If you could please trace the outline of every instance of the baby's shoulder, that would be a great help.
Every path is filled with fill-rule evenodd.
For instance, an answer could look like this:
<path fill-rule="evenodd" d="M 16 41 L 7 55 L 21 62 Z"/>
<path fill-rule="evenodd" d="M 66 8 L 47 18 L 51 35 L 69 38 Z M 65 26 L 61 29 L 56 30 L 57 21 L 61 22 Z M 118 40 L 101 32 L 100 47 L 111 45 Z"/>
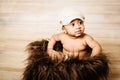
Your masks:
<path fill-rule="evenodd" d="M 56 33 L 58 34 L 53 34 L 55 35 L 51 36 L 57 40 L 61 40 L 61 39 L 64 35 L 64 33 Z"/>
<path fill-rule="evenodd" d="M 56 34 L 56 36 L 61 37 L 65 36 L 65 33 L 61 32 L 61 33 Z"/>
<path fill-rule="evenodd" d="M 93 40 L 93 39 L 89 34 L 85 34 L 83 38 L 81 39 L 86 43 L 84 44 L 88 44 L 88 41 L 90 44 Z"/>
<path fill-rule="evenodd" d="M 91 35 L 85 33 L 84 35 L 84 39 L 93 39 Z"/>
<path fill-rule="evenodd" d="M 57 37 L 62 35 L 62 33 L 57 33 L 52 35 L 53 37 Z"/>

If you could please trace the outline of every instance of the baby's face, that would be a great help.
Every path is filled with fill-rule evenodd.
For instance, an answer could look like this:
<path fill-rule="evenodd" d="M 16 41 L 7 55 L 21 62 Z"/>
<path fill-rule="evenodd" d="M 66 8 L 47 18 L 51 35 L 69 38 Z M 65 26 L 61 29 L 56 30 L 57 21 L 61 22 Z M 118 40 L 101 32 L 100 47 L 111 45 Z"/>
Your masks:
<path fill-rule="evenodd" d="M 82 36 L 80 35 L 84 33 L 84 28 L 85 30 L 84 26 L 84 22 L 82 20 L 78 19 L 76 19 L 72 20 L 68 25 L 65 25 L 64 29 L 67 34 L 74 37 L 77 37 Z"/>

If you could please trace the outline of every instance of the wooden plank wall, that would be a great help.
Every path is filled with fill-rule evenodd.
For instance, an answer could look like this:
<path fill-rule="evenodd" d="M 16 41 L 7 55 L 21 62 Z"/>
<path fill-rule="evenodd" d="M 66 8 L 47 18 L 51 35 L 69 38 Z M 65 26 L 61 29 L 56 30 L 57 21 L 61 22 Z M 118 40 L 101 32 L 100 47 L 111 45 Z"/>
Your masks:
<path fill-rule="evenodd" d="M 86 18 L 85 23 L 86 28 L 85 32 L 90 34 L 91 35 L 101 44 L 106 55 L 108 55 L 111 62 L 110 68 L 111 68 L 110 72 L 110 76 L 109 80 L 120 80 L 120 29 L 120 0 L 0 0 L 0 80 L 21 80 L 23 69 L 24 71 L 25 64 L 24 60 L 25 60 L 27 56 L 26 52 L 24 52 L 25 48 L 26 45 L 30 42 L 35 40 L 39 40 L 43 38 L 49 38 L 52 34 L 57 33 L 61 31 L 61 27 L 59 24 L 58 14 L 59 14 L 61 10 L 65 7 L 69 7 L 76 8 L 84 13 L 84 14 Z"/>

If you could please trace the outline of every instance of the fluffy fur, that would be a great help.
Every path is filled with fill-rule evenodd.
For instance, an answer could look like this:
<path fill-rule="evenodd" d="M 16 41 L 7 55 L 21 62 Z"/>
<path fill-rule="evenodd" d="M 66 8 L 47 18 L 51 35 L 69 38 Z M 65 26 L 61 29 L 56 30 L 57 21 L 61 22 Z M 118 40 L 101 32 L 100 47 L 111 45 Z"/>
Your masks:
<path fill-rule="evenodd" d="M 107 80 L 107 79 L 109 72 L 108 60 L 106 56 L 102 54 L 91 58 L 89 57 L 84 58 L 86 59 L 81 60 L 75 59 L 71 59 L 68 61 L 62 62 L 56 61 L 52 61 L 50 57 L 46 54 L 48 42 L 47 40 L 42 40 L 40 41 L 35 41 L 31 43 L 28 45 L 26 50 L 28 51 L 29 55 L 28 59 L 27 57 L 28 63 L 23 74 L 23 79 L 21 80 Z M 54 50 L 58 51 L 62 51 L 63 48 L 61 43 L 59 42 L 57 42 L 54 47 Z M 91 51 L 88 47 L 87 49 L 88 53 Z"/>

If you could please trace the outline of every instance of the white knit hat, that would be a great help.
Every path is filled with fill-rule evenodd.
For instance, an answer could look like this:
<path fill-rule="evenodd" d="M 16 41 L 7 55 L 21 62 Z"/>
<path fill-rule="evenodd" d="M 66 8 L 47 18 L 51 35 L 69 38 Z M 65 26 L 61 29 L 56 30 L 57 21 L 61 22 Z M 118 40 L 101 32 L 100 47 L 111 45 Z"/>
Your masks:
<path fill-rule="evenodd" d="M 68 24 L 73 20 L 77 18 L 81 19 L 83 22 L 85 18 L 81 12 L 79 11 L 78 10 L 65 8 L 65 10 L 64 8 L 60 15 L 60 24 L 63 25 L 67 25 Z"/>

